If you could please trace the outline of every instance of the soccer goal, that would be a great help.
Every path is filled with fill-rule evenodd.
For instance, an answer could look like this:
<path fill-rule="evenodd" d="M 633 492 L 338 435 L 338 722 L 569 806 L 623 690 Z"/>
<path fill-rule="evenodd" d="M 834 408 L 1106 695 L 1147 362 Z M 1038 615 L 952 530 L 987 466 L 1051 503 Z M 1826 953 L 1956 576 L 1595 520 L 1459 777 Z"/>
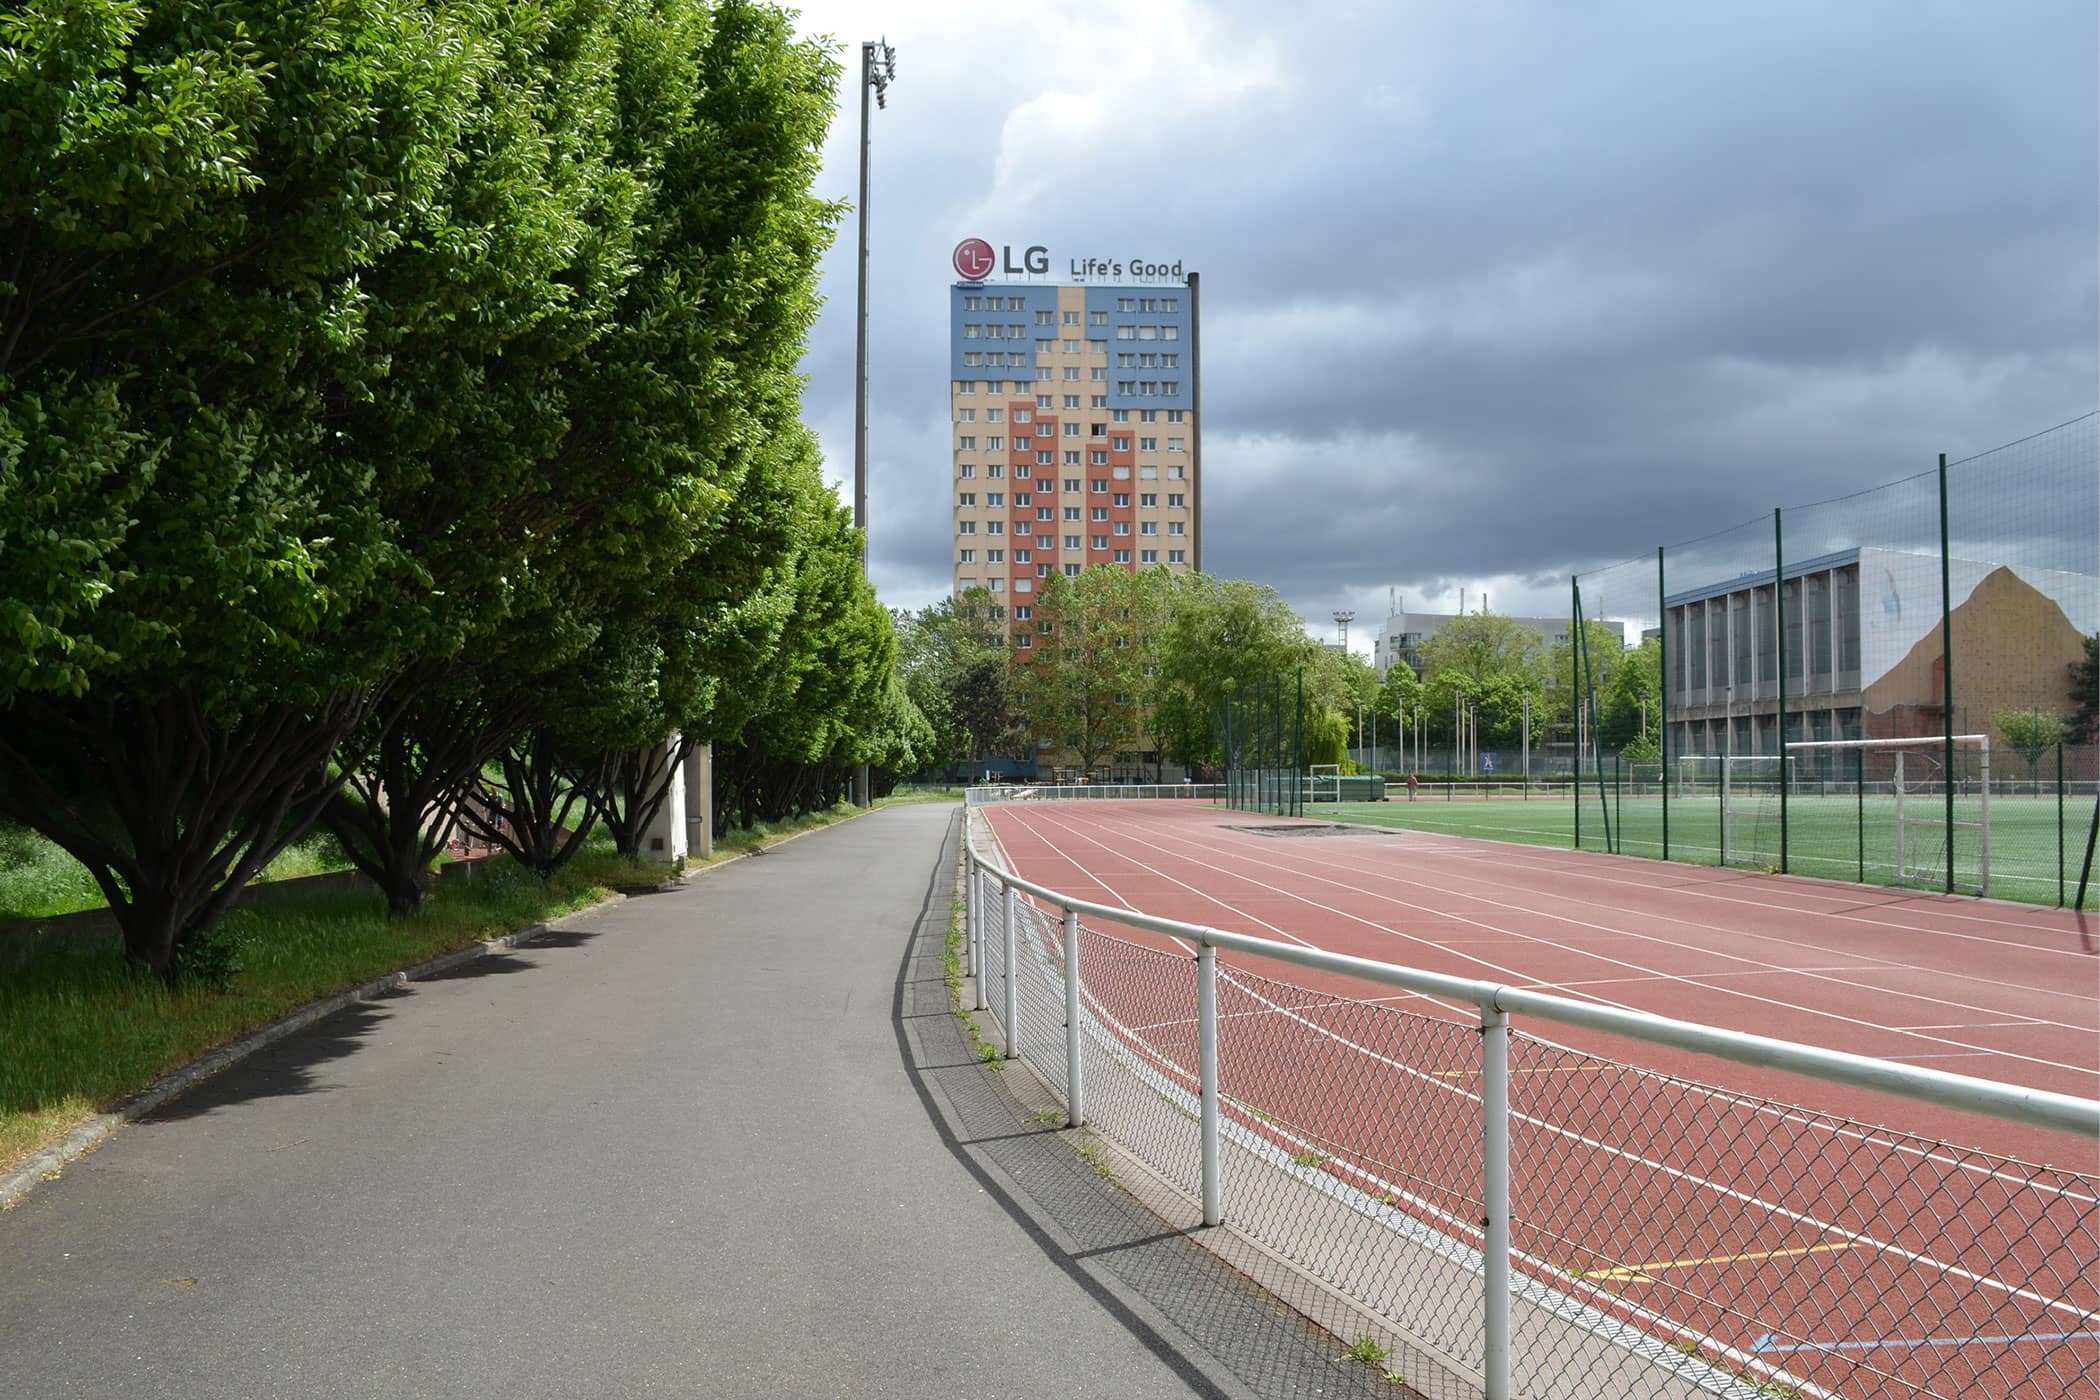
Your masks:
<path fill-rule="evenodd" d="M 1688 753 L 1679 755 L 1676 761 L 1676 795 L 1680 797 L 1714 797 L 1719 795 L 1722 756 L 1705 754 Z"/>
<path fill-rule="evenodd" d="M 1796 759 L 1790 755 L 1727 754 L 1709 757 L 1716 764 L 1721 813 L 1720 832 L 1721 864 L 1763 869 L 1783 866 L 1782 795 L 1796 775 Z"/>
<path fill-rule="evenodd" d="M 1990 844 L 1990 748 L 1987 734 L 1954 735 L 1955 771 L 1947 769 L 1948 741 L 1943 737 L 1792 742 L 1787 745 L 1790 757 L 1859 750 L 1861 780 L 1858 801 L 1863 829 L 1869 796 L 1893 839 L 1893 871 L 1896 884 L 1985 894 L 1989 886 Z M 1960 869 L 1973 864 L 1974 880 L 1961 877 Z"/>
<path fill-rule="evenodd" d="M 1341 800 L 1341 781 L 1340 766 L 1334 764 L 1310 765 L 1308 799 L 1311 803 L 1330 802 L 1339 804 Z"/>

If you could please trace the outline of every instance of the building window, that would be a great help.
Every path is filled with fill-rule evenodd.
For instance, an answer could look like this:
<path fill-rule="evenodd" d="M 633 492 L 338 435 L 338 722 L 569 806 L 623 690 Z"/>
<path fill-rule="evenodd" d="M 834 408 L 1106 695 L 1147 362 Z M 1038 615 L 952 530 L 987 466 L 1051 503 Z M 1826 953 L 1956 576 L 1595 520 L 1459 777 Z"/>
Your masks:
<path fill-rule="evenodd" d="M 1158 535 L 1157 522 L 1148 520 L 1140 523 L 1139 534 L 1146 536 L 1154 536 Z"/>
<path fill-rule="evenodd" d="M 1172 452 L 1180 452 L 1185 450 L 1185 439 L 1180 437 L 1169 437 L 1167 441 L 1168 450 Z"/>
<path fill-rule="evenodd" d="M 988 465 L 986 474 L 989 479 L 1002 479 L 1004 472 L 1003 466 L 997 463 Z"/>
<path fill-rule="evenodd" d="M 1169 564 L 1185 563 L 1185 551 L 1180 549 L 1170 549 L 1168 552 L 1168 560 Z"/>
<path fill-rule="evenodd" d="M 1035 313 L 1036 325 L 1051 325 L 1055 323 L 1055 313 L 1050 310 L 1039 310 Z"/>
<path fill-rule="evenodd" d="M 982 310 L 982 296 L 972 296 L 964 297 L 964 309 L 970 311 L 977 311 Z"/>
<path fill-rule="evenodd" d="M 963 492 L 958 494 L 958 507 L 974 507 L 976 503 L 976 496 L 974 492 Z"/>
<path fill-rule="evenodd" d="M 1017 636 L 1015 640 L 1016 649 L 1025 650 L 1033 648 L 1033 636 L 1024 633 Z"/>
<path fill-rule="evenodd" d="M 1158 467 L 1154 465 L 1146 465 L 1139 468 L 1139 475 L 1141 479 L 1154 480 L 1158 478 Z"/>
<path fill-rule="evenodd" d="M 1003 450 L 1005 445 L 1004 435 L 995 435 L 987 438 L 987 450 L 996 451 Z"/>
<path fill-rule="evenodd" d="M 1130 325 L 1119 325 L 1116 329 L 1116 340 L 1133 340 L 1137 338 L 1137 327 Z"/>
<path fill-rule="evenodd" d="M 986 495 L 985 503 L 987 507 L 992 508 L 1002 507 L 1005 503 L 1003 492 L 991 492 Z"/>
<path fill-rule="evenodd" d="M 1160 310 L 1165 313 L 1178 313 L 1178 298 L 1174 297 L 1160 299 Z"/>
<path fill-rule="evenodd" d="M 1053 380 L 1054 376 L 1053 367 L 1048 365 L 1039 365 L 1036 370 L 1036 380 L 1040 382 Z"/>
<path fill-rule="evenodd" d="M 1181 508 L 1185 506 L 1186 500 L 1185 495 L 1181 493 L 1168 493 L 1168 504 L 1170 508 Z"/>
<path fill-rule="evenodd" d="M 1127 549 L 1118 549 L 1113 552 L 1113 561 L 1120 564 L 1127 564 L 1131 562 L 1131 552 Z"/>
<path fill-rule="evenodd" d="M 1036 577 L 1041 578 L 1046 578 L 1050 576 L 1053 566 L 1049 564 L 1038 564 L 1036 567 Z"/>
<path fill-rule="evenodd" d="M 1027 463 L 1015 464 L 1013 476 L 1018 479 L 1029 479 L 1032 474 L 1032 466 Z"/>
<path fill-rule="evenodd" d="M 976 446 L 976 440 L 974 436 L 964 435 L 958 438 L 958 450 L 974 450 Z"/>
<path fill-rule="evenodd" d="M 1091 540 L 1091 548 L 1097 551 L 1106 550 L 1108 546 L 1107 535 L 1092 535 Z"/>
<path fill-rule="evenodd" d="M 981 366 L 983 358 L 981 352 L 972 351 L 963 353 L 963 363 L 966 367 L 971 366 Z M 965 388 L 962 392 L 969 392 Z M 969 381 L 960 381 L 964 384 Z"/>
<path fill-rule="evenodd" d="M 1063 466 L 1074 467 L 1081 465 L 1081 453 L 1075 450 L 1063 452 Z"/>
<path fill-rule="evenodd" d="M 1134 298 L 1118 298 L 1116 309 L 1120 312 L 1133 312 L 1137 309 Z"/>
<path fill-rule="evenodd" d="M 1072 310 L 1067 310 L 1062 313 L 1061 320 L 1062 325 L 1076 326 L 1080 324 L 1080 312 Z"/>
<path fill-rule="evenodd" d="M 1116 392 L 1121 395 L 1128 396 L 1135 396 L 1137 391 L 1137 381 L 1133 380 L 1127 381 L 1118 380 Z"/>
<path fill-rule="evenodd" d="M 980 326 L 976 324 L 966 324 L 963 328 L 963 339 L 980 339 L 981 331 Z"/>
<path fill-rule="evenodd" d="M 1079 396 L 1075 394 L 1068 394 L 1063 396 L 1063 408 L 1070 410 L 1076 410 L 1080 407 L 1079 400 Z"/>
<path fill-rule="evenodd" d="M 1076 437 L 1080 435 L 1081 425 L 1078 421 L 1069 421 L 1063 424 L 1063 435 L 1069 437 Z"/>
<path fill-rule="evenodd" d="M 1159 328 L 1151 325 L 1137 327 L 1137 338 L 1142 341 L 1151 341 L 1159 338 Z"/>
<path fill-rule="evenodd" d="M 1081 573 L 1082 569 L 1080 563 L 1067 563 L 1063 565 L 1063 571 L 1067 577 L 1076 577 Z M 1076 538 L 1073 546 L 1076 547 Z"/>
<path fill-rule="evenodd" d="M 1130 450 L 1131 439 L 1127 436 L 1112 438 L 1111 445 L 1112 450 L 1123 452 Z"/>
<path fill-rule="evenodd" d="M 1016 425 L 1030 422 L 1032 418 L 1032 410 L 1017 407 L 1013 410 L 1012 421 Z"/>
<path fill-rule="evenodd" d="M 1139 448 L 1143 451 L 1157 451 L 1158 438 L 1154 437 L 1139 437 Z"/>
<path fill-rule="evenodd" d="M 1016 564 L 1023 564 L 1032 562 L 1032 550 L 1028 548 L 1015 548 L 1013 560 Z"/>
<path fill-rule="evenodd" d="M 959 408 L 957 412 L 958 422 L 976 422 L 976 410 L 972 408 Z"/>
<path fill-rule="evenodd" d="M 1156 508 L 1158 503 L 1156 493 L 1141 493 L 1139 497 L 1139 505 L 1144 508 Z"/>
<path fill-rule="evenodd" d="M 1091 507 L 1090 514 L 1090 519 L 1095 522 L 1106 522 L 1108 518 L 1108 507 Z"/>
<path fill-rule="evenodd" d="M 974 535 L 976 531 L 975 522 L 966 520 L 958 522 L 956 527 L 958 535 Z"/>
<path fill-rule="evenodd" d="M 1003 338 L 1003 327 L 998 324 L 988 324 L 983 329 L 984 337 L 988 339 Z M 972 338 L 970 332 L 976 329 L 975 327 L 965 327 L 965 338 Z"/>
<path fill-rule="evenodd" d="M 1160 338 L 1169 341 L 1178 340 L 1178 327 L 1170 324 L 1160 328 Z"/>
<path fill-rule="evenodd" d="M 1089 453 L 1089 465 L 1107 465 L 1108 457 L 1106 451 L 1096 450 Z"/>
<path fill-rule="evenodd" d="M 970 547 L 958 550 L 958 563 L 976 563 L 976 551 Z"/>
<path fill-rule="evenodd" d="M 1016 605 L 1013 610 L 1013 616 L 1016 621 L 1029 621 L 1033 613 L 1030 605 Z"/>
<path fill-rule="evenodd" d="M 1159 356 L 1162 367 L 1167 368 L 1179 368 L 1179 356 L 1175 353 L 1169 353 Z"/>
<path fill-rule="evenodd" d="M 1136 368 L 1136 358 L 1133 354 L 1125 353 L 1119 353 L 1116 357 L 1116 368 Z"/>
<path fill-rule="evenodd" d="M 1036 508 L 1036 519 L 1040 521 L 1050 521 L 1056 519 L 1055 507 L 1045 506 L 1040 506 Z"/>
<path fill-rule="evenodd" d="M 1186 534 L 1186 523 L 1178 520 L 1168 522 L 1168 529 L 1167 533 L 1171 536 L 1181 536 Z"/>
<path fill-rule="evenodd" d="M 1078 493 L 1082 488 L 1081 480 L 1077 478 L 1066 478 L 1063 483 L 1065 491 L 1069 493 Z"/>
<path fill-rule="evenodd" d="M 1167 470 L 1168 479 L 1184 479 L 1186 473 L 1184 467 L 1177 465 L 1170 465 Z"/>
<path fill-rule="evenodd" d="M 986 535 L 1004 536 L 1004 522 L 993 520 L 985 522 L 985 531 Z"/>
<path fill-rule="evenodd" d="M 985 419 L 986 423 L 997 423 L 1003 421 L 1005 411 L 1001 408 L 987 408 Z"/>
<path fill-rule="evenodd" d="M 1106 480 L 1100 479 L 1094 479 L 1089 482 L 1089 489 L 1094 494 L 1106 494 L 1108 490 L 1108 484 Z"/>
<path fill-rule="evenodd" d="M 1004 579 L 994 576 L 987 580 L 988 590 L 993 593 L 1000 593 L 1004 591 Z"/>
<path fill-rule="evenodd" d="M 1168 422 L 1172 424 L 1181 424 L 1184 420 L 1184 410 L 1174 409 L 1168 411 Z"/>
<path fill-rule="evenodd" d="M 1162 383 L 1162 395 L 1169 397 L 1179 397 L 1179 380 L 1169 380 Z"/>
<path fill-rule="evenodd" d="M 1065 366 L 1063 373 L 1064 380 L 1076 382 L 1080 379 L 1079 366 Z"/>
<path fill-rule="evenodd" d="M 1063 519 L 1068 522 L 1077 522 L 1081 517 L 1081 507 L 1063 507 Z"/>
<path fill-rule="evenodd" d="M 1113 523 L 1113 534 L 1120 536 L 1128 536 L 1130 533 L 1130 523 L 1126 521 L 1117 521 Z"/>
<path fill-rule="evenodd" d="M 986 563 L 1005 563 L 1005 551 L 1001 549 L 988 549 L 986 555 Z"/>
<path fill-rule="evenodd" d="M 1106 326 L 1108 322 L 1108 312 L 1096 310 L 1089 313 L 1088 324 L 1094 326 Z"/>
<path fill-rule="evenodd" d="M 1126 492 L 1114 493 L 1112 504 L 1116 507 L 1127 508 L 1131 504 L 1130 495 Z"/>
<path fill-rule="evenodd" d="M 1158 560 L 1158 551 L 1154 549 L 1142 549 L 1140 553 L 1140 564 L 1156 564 Z"/>
<path fill-rule="evenodd" d="M 1041 465 L 1055 465 L 1056 453 L 1049 451 L 1036 452 L 1035 463 Z"/>
<path fill-rule="evenodd" d="M 1063 537 L 1063 547 L 1067 550 L 1077 550 L 1081 543 L 1081 536 L 1074 534 L 1068 534 Z"/>

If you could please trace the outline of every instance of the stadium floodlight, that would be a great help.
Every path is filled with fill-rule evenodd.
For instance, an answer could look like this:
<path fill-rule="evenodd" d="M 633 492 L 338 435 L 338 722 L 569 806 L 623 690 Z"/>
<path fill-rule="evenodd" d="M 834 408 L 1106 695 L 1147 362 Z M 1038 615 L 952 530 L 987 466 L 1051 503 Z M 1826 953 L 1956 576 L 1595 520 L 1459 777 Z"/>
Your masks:
<path fill-rule="evenodd" d="M 856 364 L 854 525 L 862 534 L 862 568 L 865 577 L 869 563 L 867 487 L 867 289 L 869 173 L 869 91 L 874 91 L 878 108 L 886 108 L 886 91 L 895 76 L 895 49 L 884 39 L 862 43 L 862 65 L 858 218 L 859 234 L 857 273 Z M 855 804 L 864 808 L 871 805 L 870 775 L 866 764 L 856 767 L 853 783 Z"/>

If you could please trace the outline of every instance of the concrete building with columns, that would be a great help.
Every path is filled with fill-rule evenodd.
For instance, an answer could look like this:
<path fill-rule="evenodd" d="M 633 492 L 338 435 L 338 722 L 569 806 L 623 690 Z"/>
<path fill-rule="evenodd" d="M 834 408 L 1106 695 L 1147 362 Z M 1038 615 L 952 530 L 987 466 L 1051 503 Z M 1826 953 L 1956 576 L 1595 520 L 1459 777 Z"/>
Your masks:
<path fill-rule="evenodd" d="M 1009 250 L 1005 261 L 1023 280 L 986 281 L 1000 261 L 989 245 L 972 238 L 956 248 L 950 297 L 951 565 L 954 591 L 983 586 L 1008 609 L 1019 647 L 1027 647 L 1032 596 L 1053 572 L 1075 575 L 1087 567 L 1200 569 L 1202 565 L 1201 399 L 1198 276 L 1175 265 L 1073 259 L 1071 283 L 1049 282 L 1047 249 L 1032 246 L 1018 263 Z"/>

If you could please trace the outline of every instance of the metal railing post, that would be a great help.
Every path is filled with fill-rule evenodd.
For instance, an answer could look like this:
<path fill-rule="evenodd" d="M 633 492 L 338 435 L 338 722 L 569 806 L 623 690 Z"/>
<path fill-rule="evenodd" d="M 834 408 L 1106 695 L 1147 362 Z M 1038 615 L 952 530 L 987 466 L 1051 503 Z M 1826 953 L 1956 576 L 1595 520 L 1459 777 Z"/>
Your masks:
<path fill-rule="evenodd" d="M 1508 1029 L 1506 1013 L 1484 1004 L 1481 1017 L 1483 1069 L 1483 1156 L 1484 1374 L 1486 1400 L 1510 1400 L 1511 1324 Z"/>
<path fill-rule="evenodd" d="M 981 1011 L 987 1008 L 985 982 L 984 943 L 984 924 L 989 918 L 989 906 L 991 898 L 991 883 L 989 875 L 981 872 L 977 904 L 977 918 L 974 927 L 971 955 L 971 964 L 974 1010 Z"/>
<path fill-rule="evenodd" d="M 1082 1080 L 1081 982 L 1079 964 L 1079 916 L 1075 909 L 1067 907 L 1063 914 L 1064 969 L 1067 1055 L 1068 1126 L 1076 1128 L 1085 1122 Z"/>
<path fill-rule="evenodd" d="M 965 845 L 966 867 L 964 898 L 963 946 L 961 952 L 964 974 L 969 975 L 973 970 L 980 889 L 982 871 L 974 850 Z"/>
<path fill-rule="evenodd" d="M 1216 976 L 1216 949 L 1206 943 L 1198 946 L 1199 1057 L 1201 1192 L 1203 1225 L 1216 1226 L 1222 1222 L 1222 1200 L 1220 1166 L 1219 1072 L 1217 1034 Z"/>
<path fill-rule="evenodd" d="M 1019 895 L 1014 886 L 1008 885 L 1005 890 L 1004 962 L 1003 973 L 1003 1017 L 1007 1047 L 1006 1058 L 1011 1059 L 1017 1058 L 1017 984 L 1015 976 Z"/>

